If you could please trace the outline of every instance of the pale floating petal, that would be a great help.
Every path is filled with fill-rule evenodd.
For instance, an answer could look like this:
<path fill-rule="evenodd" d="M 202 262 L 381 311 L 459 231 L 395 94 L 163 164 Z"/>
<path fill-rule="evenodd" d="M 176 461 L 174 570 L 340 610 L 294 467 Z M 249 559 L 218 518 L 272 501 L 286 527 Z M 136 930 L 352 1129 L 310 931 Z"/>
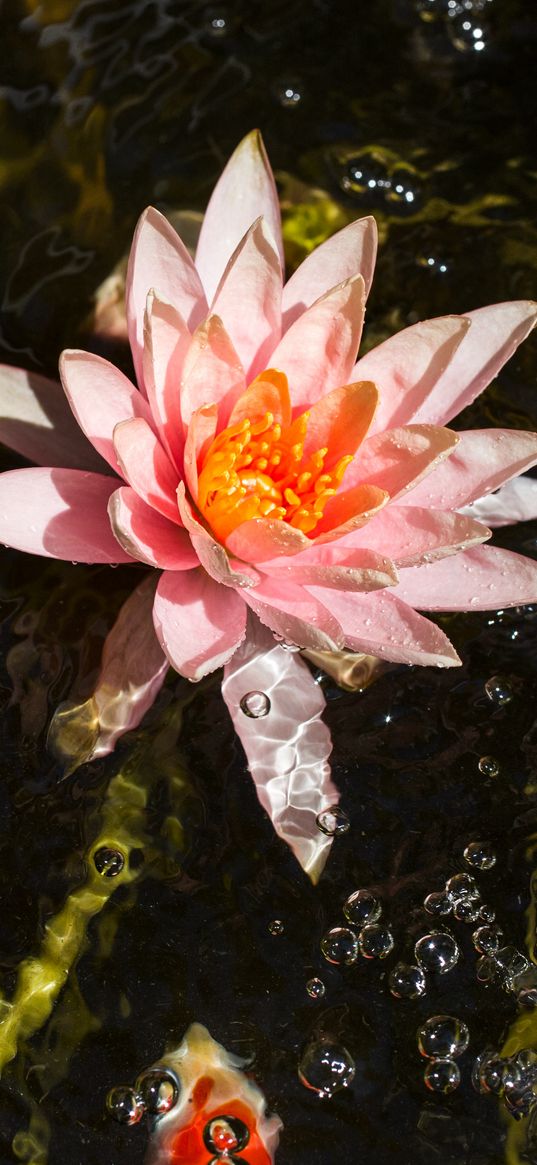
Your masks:
<path fill-rule="evenodd" d="M 304 447 L 304 458 L 322 448 L 328 449 L 323 468 L 329 470 L 344 456 L 354 456 L 369 430 L 378 403 L 379 395 L 376 385 L 370 382 L 363 382 L 350 384 L 334 389 L 310 408 Z"/>
<path fill-rule="evenodd" d="M 214 439 L 216 432 L 218 409 L 216 404 L 202 406 L 193 413 L 188 428 L 185 442 L 183 463 L 184 475 L 191 497 L 197 501 L 198 495 L 198 465 L 202 464 L 205 452 Z"/>
<path fill-rule="evenodd" d="M 228 262 L 242 238 L 256 220 L 263 215 L 280 258 L 282 271 L 285 263 L 281 235 L 281 220 L 278 196 L 272 172 L 259 131 L 252 131 L 240 143 L 229 160 L 215 187 L 207 207 L 200 233 L 196 255 L 196 264 L 210 303 Z"/>
<path fill-rule="evenodd" d="M 313 584 L 352 591 L 365 592 L 397 584 L 398 575 L 393 562 L 382 555 L 368 549 L 345 546 L 340 542 L 314 546 L 292 557 L 280 557 L 263 563 L 263 571 L 275 579 L 283 579 L 298 583 Z"/>
<path fill-rule="evenodd" d="M 220 317 L 238 355 L 248 381 L 267 366 L 270 356 L 281 337 L 281 312 L 282 272 L 279 258 L 270 239 L 263 219 L 259 219 L 252 226 L 238 245 L 225 270 L 211 306 L 211 313 Z"/>
<path fill-rule="evenodd" d="M 494 493 L 477 499 L 462 511 L 469 516 L 486 523 L 493 528 L 513 524 L 517 522 L 537 519 L 537 479 L 526 476 L 522 476 L 513 479 Z"/>
<path fill-rule="evenodd" d="M 344 642 L 341 627 L 328 608 L 304 587 L 291 581 L 273 580 L 266 575 L 256 587 L 242 592 L 245 601 L 263 623 L 277 634 L 301 647 L 309 647 L 314 649 L 331 650 L 341 647 Z"/>
<path fill-rule="evenodd" d="M 177 492 L 177 498 L 180 515 L 187 530 L 199 561 L 207 572 L 217 583 L 229 587 L 245 587 L 256 585 L 259 577 L 256 571 L 252 567 L 242 563 L 236 564 L 241 568 L 236 570 L 224 548 L 201 524 L 197 519 L 191 505 L 186 496 L 184 485 L 180 482 Z"/>
<path fill-rule="evenodd" d="M 388 492 L 392 500 L 410 490 L 452 453 L 459 441 L 459 434 L 444 428 L 426 425 L 410 425 L 377 433 L 364 441 L 357 456 L 346 471 L 344 481 L 345 491 L 357 484 L 373 485 Z"/>
<path fill-rule="evenodd" d="M 208 306 L 198 273 L 193 261 L 186 248 L 170 224 L 155 208 L 149 207 L 144 211 L 137 224 L 130 255 L 126 281 L 126 307 L 129 336 L 138 383 L 143 389 L 143 364 L 144 318 L 148 292 L 154 288 L 161 298 L 174 306 L 192 330 L 207 315 Z"/>
<path fill-rule="evenodd" d="M 268 518 L 255 518 L 238 525 L 226 539 L 226 546 L 230 552 L 246 562 L 259 563 L 279 555 L 291 555 L 307 548 L 311 543 L 307 536 L 297 529 L 282 521 Z"/>
<path fill-rule="evenodd" d="M 112 529 L 119 543 L 130 556 L 151 566 L 171 570 L 186 570 L 199 566 L 199 560 L 186 530 L 182 529 L 144 502 L 132 488 L 124 486 L 116 490 L 111 496 L 108 508 Z"/>
<path fill-rule="evenodd" d="M 183 572 L 166 572 L 160 577 L 153 610 L 155 629 L 160 643 L 172 666 L 183 676 L 195 681 L 218 668 L 228 661 L 244 638 L 246 627 L 246 606 L 236 590 L 217 584 L 203 569 Z"/>
<path fill-rule="evenodd" d="M 304 650 L 301 654 L 312 663 L 334 679 L 340 688 L 347 691 L 362 691 L 377 679 L 395 666 L 381 660 L 375 656 L 343 650 L 334 652 L 328 652 L 309 650 Z"/>
<path fill-rule="evenodd" d="M 113 439 L 120 471 L 125 479 L 145 502 L 173 522 L 181 524 L 176 499 L 176 492 L 178 481 L 178 473 L 150 426 L 141 417 L 120 423 L 114 430 Z"/>
<path fill-rule="evenodd" d="M 102 563 L 123 563 L 133 561 L 115 539 L 110 524 L 107 507 L 110 496 L 120 483 L 117 478 L 71 469 L 28 468 L 6 472 L 0 475 L 0 543 L 28 553 L 75 562 Z"/>
<path fill-rule="evenodd" d="M 458 431 L 459 442 L 449 459 L 436 468 L 435 472 L 400 499 L 401 503 L 443 509 L 458 509 L 497 489 L 506 482 L 537 463 L 537 434 L 524 431 L 496 429 Z"/>
<path fill-rule="evenodd" d="M 375 655 L 389 661 L 411 664 L 451 667 L 460 664 L 460 660 L 448 638 L 440 629 L 396 596 L 393 589 L 374 592 L 366 596 L 346 593 L 342 591 L 308 587 L 327 606 L 340 623 L 344 636 L 345 645 L 354 651 Z"/>
<path fill-rule="evenodd" d="M 153 423 L 147 402 L 131 382 L 112 364 L 98 355 L 77 350 L 65 350 L 60 357 L 60 372 L 63 385 L 73 413 L 79 425 L 97 451 L 117 473 L 121 473 L 118 464 L 113 443 L 113 435 L 116 425 L 123 421 L 138 417 L 145 419 L 149 425 Z"/>
<path fill-rule="evenodd" d="M 36 464 L 51 467 L 75 468 L 93 471 L 105 470 L 104 463 L 82 433 L 74 418 L 61 385 L 57 382 L 32 372 L 6 365 L 0 365 L 0 442 Z"/>
<path fill-rule="evenodd" d="M 470 327 L 470 322 L 465 316 L 447 316 L 418 323 L 397 333 L 362 357 L 353 369 L 352 380 L 372 380 L 378 385 L 380 392 L 379 406 L 372 427 L 372 433 L 407 424 L 415 418 L 423 402 L 428 399 L 439 379 L 445 371 Z"/>
<path fill-rule="evenodd" d="M 471 326 L 450 363 L 438 381 L 428 400 L 420 408 L 415 419 L 422 422 L 445 424 L 468 406 L 496 376 L 504 364 L 513 354 L 535 325 L 537 318 L 537 303 L 529 301 L 514 301 L 485 307 L 464 314 L 471 322 Z"/>
<path fill-rule="evenodd" d="M 284 287 L 282 304 L 284 331 L 309 307 L 319 298 L 332 288 L 357 274 L 363 277 L 365 289 L 365 297 L 369 294 L 375 263 L 377 247 L 377 229 L 375 220 L 372 215 L 353 222 L 334 234 L 307 256 Z M 356 379 L 370 379 L 368 375 Z"/>
<path fill-rule="evenodd" d="M 434 611 L 485 610 L 503 608 L 537 602 L 537 562 L 510 551 L 491 546 L 473 548 L 453 557 L 419 567 L 401 571 L 399 583 L 394 593 L 404 601 L 424 610 Z"/>
<path fill-rule="evenodd" d="M 222 693 L 244 749 L 259 800 L 269 817 L 277 834 L 289 845 L 302 868 L 314 883 L 318 881 L 328 857 L 333 839 L 320 831 L 316 823 L 317 814 L 339 801 L 339 792 L 333 783 L 328 759 L 332 748 L 330 732 L 321 719 L 325 706 L 323 694 L 306 666 L 295 653 L 286 652 L 275 643 L 272 635 L 259 626 L 250 632 L 251 619 L 247 639 L 225 668 Z M 251 719 L 241 710 L 241 700 L 249 691 L 262 691 L 270 700 L 270 711 L 261 719 Z"/>
<path fill-rule="evenodd" d="M 180 465 L 183 446 L 183 428 L 181 420 L 179 387 L 186 355 L 191 343 L 191 334 L 176 308 L 160 299 L 152 290 L 148 295 L 144 324 L 144 340 L 143 363 L 145 388 L 153 416 L 165 445 L 176 465 Z"/>
<path fill-rule="evenodd" d="M 183 368 L 183 376 L 180 388 L 181 413 L 184 426 L 188 427 L 194 412 L 204 405 L 215 403 L 219 405 L 219 428 L 223 428 L 235 402 L 247 387 L 242 366 L 220 319 L 212 315 L 193 335 Z"/>
<path fill-rule="evenodd" d="M 334 288 L 308 308 L 287 331 L 271 356 L 271 365 L 285 372 L 289 382 L 295 415 L 302 412 L 332 389 L 349 383 L 359 344 L 363 322 L 365 300 L 363 279 L 358 276 Z"/>
<path fill-rule="evenodd" d="M 146 712 L 152 705 L 165 679 L 169 664 L 159 644 L 153 627 L 152 610 L 157 579 L 149 575 L 133 592 L 125 602 L 104 643 L 100 673 L 93 694 L 81 704 L 65 703 L 56 710 L 50 724 L 47 741 L 48 750 L 63 764 L 66 777 L 82 764 L 111 753 L 119 738 L 127 732 L 138 726 Z"/>
<path fill-rule="evenodd" d="M 388 505 L 365 526 L 339 540 L 338 547 L 370 548 L 380 553 L 388 549 L 391 558 L 397 567 L 408 567 L 456 553 L 486 540 L 490 535 L 490 530 L 472 517 L 448 511 L 429 509 L 424 507 Z"/>

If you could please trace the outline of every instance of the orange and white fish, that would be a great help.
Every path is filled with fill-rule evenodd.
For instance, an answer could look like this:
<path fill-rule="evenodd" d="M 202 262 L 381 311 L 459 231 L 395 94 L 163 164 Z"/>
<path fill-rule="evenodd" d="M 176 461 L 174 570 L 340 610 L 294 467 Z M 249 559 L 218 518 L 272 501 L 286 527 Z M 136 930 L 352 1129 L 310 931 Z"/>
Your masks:
<path fill-rule="evenodd" d="M 277 1115 L 268 1116 L 264 1097 L 260 1090 L 240 1069 L 243 1060 L 229 1053 L 213 1039 L 206 1028 L 197 1022 L 189 1027 L 180 1046 L 174 1051 L 163 1056 L 157 1067 L 171 1070 L 180 1085 L 178 1099 L 169 1112 L 157 1118 L 147 1160 L 148 1165 L 208 1165 L 213 1161 L 231 1165 L 272 1165 L 282 1125 Z"/>

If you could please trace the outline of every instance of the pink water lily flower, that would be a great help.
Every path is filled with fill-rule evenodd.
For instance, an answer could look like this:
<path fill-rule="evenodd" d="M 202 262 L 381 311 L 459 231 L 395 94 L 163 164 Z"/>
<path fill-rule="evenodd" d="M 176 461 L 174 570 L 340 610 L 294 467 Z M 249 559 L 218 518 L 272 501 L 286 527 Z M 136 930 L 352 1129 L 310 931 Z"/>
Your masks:
<path fill-rule="evenodd" d="M 136 385 L 104 358 L 84 351 L 64 351 L 60 363 L 62 387 L 18 369 L 4 369 L 0 438 L 41 466 L 5 472 L 0 478 L 0 542 L 28 552 L 82 562 L 141 562 L 161 571 L 157 585 L 142 593 L 144 611 L 151 602 L 155 632 L 166 659 L 183 675 L 194 681 L 231 660 L 245 638 L 248 612 L 279 637 L 310 650 L 348 648 L 401 663 L 452 666 L 461 662 L 447 636 L 419 611 L 498 608 L 537 600 L 537 564 L 519 555 L 483 544 L 491 532 L 467 508 L 537 462 L 537 434 L 499 429 L 455 432 L 444 426 L 488 384 L 536 323 L 537 306 L 529 301 L 506 303 L 414 324 L 357 360 L 366 298 L 373 272 L 376 247 L 375 220 L 366 217 L 342 229 L 311 254 L 283 287 L 283 256 L 278 195 L 259 134 L 253 132 L 238 146 L 216 186 L 203 221 L 195 262 L 164 216 L 149 208 L 139 220 L 129 261 L 126 306 Z M 142 692 L 156 694 L 148 677 Z"/>

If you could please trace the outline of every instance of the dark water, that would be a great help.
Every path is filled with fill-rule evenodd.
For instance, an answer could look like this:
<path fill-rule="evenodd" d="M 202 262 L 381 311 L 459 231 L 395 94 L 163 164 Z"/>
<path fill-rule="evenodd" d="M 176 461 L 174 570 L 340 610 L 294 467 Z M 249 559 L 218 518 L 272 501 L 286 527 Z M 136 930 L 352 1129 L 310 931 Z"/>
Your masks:
<path fill-rule="evenodd" d="M 172 676 L 140 731 L 122 743 L 115 757 L 85 767 L 63 785 L 45 747 L 46 723 L 59 701 L 91 684 L 104 636 L 132 584 L 132 571 L 39 562 L 2 552 L 2 722 L 0 970 L 4 998 L 11 999 L 20 960 L 38 953 L 46 924 L 87 876 L 85 856 L 103 829 L 106 790 L 117 772 L 127 771 L 147 799 L 134 848 L 132 877 L 89 925 L 82 956 L 51 1018 L 3 1074 L 0 1161 L 48 1165 L 134 1165 L 145 1156 L 145 1132 L 119 1128 L 103 1112 L 109 1085 L 133 1078 L 196 1019 L 228 1047 L 255 1053 L 257 1078 L 285 1126 L 278 1161 L 294 1165 L 370 1160 L 388 1165 L 496 1165 L 505 1160 L 505 1125 L 496 1100 L 475 1095 L 468 1080 L 474 1056 L 488 1042 L 499 1048 L 517 1012 L 512 997 L 477 984 L 469 926 L 454 924 L 464 958 L 418 1002 L 396 1002 L 386 990 L 389 970 L 429 925 L 420 903 L 462 865 L 462 850 L 475 837 L 493 842 L 499 861 L 478 879 L 510 942 L 524 949 L 535 826 L 537 610 L 518 610 L 445 619 L 465 666 L 453 672 L 398 668 L 360 695 L 332 691 L 326 718 L 332 731 L 334 772 L 353 826 L 336 844 L 319 888 L 311 889 L 260 810 L 215 677 L 196 688 Z M 537 21 L 529 5 L 501 0 L 379 0 L 375 3 L 250 2 L 208 7 L 200 3 L 8 0 L 3 7 L 0 252 L 2 256 L 1 359 L 54 374 L 61 347 L 90 344 L 92 293 L 127 248 L 137 215 L 149 201 L 164 209 L 201 209 L 225 159 L 242 135 L 259 124 L 281 182 L 290 265 L 329 227 L 373 211 L 383 239 L 369 314 L 369 343 L 419 318 L 531 295 L 537 258 L 532 137 Z M 318 951 L 321 934 L 339 920 L 342 900 L 360 885 L 377 887 L 397 942 L 393 957 L 342 971 L 329 968 Z M 471 1046 L 461 1061 L 462 1085 L 449 1100 L 426 1093 L 414 1033 L 422 1018 L 442 1011 L 460 1016 L 470 1026 Z M 359 1064 L 355 1085 L 329 1103 L 318 1102 L 297 1080 L 298 1051 L 315 1029 L 341 1037 Z M 464 422 L 534 428 L 535 344 L 528 343 Z M 510 678 L 514 699 L 500 709 L 483 695 L 484 681 L 497 672 Z M 535 556 L 537 527 L 525 524 L 496 540 Z M 304 983 L 317 973 L 327 986 L 322 1002 L 309 1000 Z M 497 757 L 500 775 L 488 779 L 477 768 L 482 755 Z M 285 933 L 271 936 L 267 924 L 278 917 Z M 313 202 L 309 187 L 322 188 L 327 197 Z M 19 463 L 6 451 L 3 469 Z"/>

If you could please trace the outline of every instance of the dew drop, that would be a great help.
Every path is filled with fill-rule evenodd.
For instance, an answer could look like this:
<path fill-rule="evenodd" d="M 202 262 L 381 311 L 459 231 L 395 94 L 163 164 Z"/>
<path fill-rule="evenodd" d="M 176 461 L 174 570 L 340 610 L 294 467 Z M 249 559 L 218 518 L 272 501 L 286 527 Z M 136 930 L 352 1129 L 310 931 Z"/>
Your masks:
<path fill-rule="evenodd" d="M 480 870 L 487 870 L 493 867 L 496 862 L 496 855 L 486 843 L 475 841 L 469 843 L 464 850 L 463 855 L 466 862 L 471 866 Z"/>
<path fill-rule="evenodd" d="M 491 702 L 499 706 L 503 706 L 510 702 L 513 698 L 514 692 L 508 680 L 504 677 L 500 675 L 494 675 L 484 684 L 484 689 Z"/>
<path fill-rule="evenodd" d="M 329 1099 L 339 1090 L 348 1086 L 354 1078 L 356 1069 L 354 1061 L 348 1050 L 343 1045 L 328 1037 L 324 1037 L 310 1043 L 306 1048 L 301 1058 L 298 1069 L 299 1079 L 307 1088 L 317 1093 L 319 1097 Z"/>
<path fill-rule="evenodd" d="M 324 997 L 326 989 L 322 980 L 316 976 L 306 982 L 306 989 L 309 996 L 313 999 L 320 999 Z"/>
<path fill-rule="evenodd" d="M 358 938 L 355 932 L 349 928 L 343 927 L 335 927 L 328 931 L 321 941 L 321 951 L 327 961 L 336 965 L 352 965 L 358 957 Z"/>
<path fill-rule="evenodd" d="M 266 693 L 255 690 L 247 693 L 243 696 L 240 702 L 240 708 L 245 715 L 251 718 L 260 718 L 265 717 L 269 713 L 271 706 L 270 700 Z"/>
<path fill-rule="evenodd" d="M 384 959 L 390 954 L 394 947 L 394 940 L 393 936 L 387 927 L 380 923 L 371 923 L 364 926 L 358 937 L 360 953 L 364 958 L 371 959 L 379 958 Z"/>
<path fill-rule="evenodd" d="M 429 1090 L 437 1093 L 448 1094 L 454 1091 L 458 1086 L 460 1082 L 460 1071 L 458 1066 L 454 1060 L 447 1058 L 432 1060 L 427 1064 L 424 1074 L 424 1083 Z"/>
<path fill-rule="evenodd" d="M 329 836 L 337 836 L 348 832 L 350 825 L 350 821 L 348 815 L 337 805 L 333 805 L 319 812 L 316 818 L 316 824 L 318 829 L 325 834 Z"/>
<path fill-rule="evenodd" d="M 457 943 L 451 935 L 440 931 L 434 931 L 419 939 L 415 945 L 415 955 L 418 962 L 425 970 L 441 974 L 447 973 L 453 969 L 459 959 L 460 953 Z"/>
<path fill-rule="evenodd" d="M 177 1102 L 179 1095 L 179 1086 L 175 1075 L 166 1069 L 158 1067 L 146 1069 L 138 1078 L 135 1085 L 135 1091 L 145 1110 L 152 1115 L 160 1115 L 169 1111 Z"/>
<path fill-rule="evenodd" d="M 347 920 L 352 923 L 361 927 L 366 923 L 372 923 L 377 922 L 382 913 L 382 905 L 380 901 L 374 894 L 367 890 L 363 889 L 359 889 L 351 894 L 347 899 L 343 907 L 343 912 Z"/>
<path fill-rule="evenodd" d="M 389 988 L 392 995 L 399 999 L 414 999 L 425 995 L 427 984 L 425 974 L 419 966 L 411 964 L 398 963 L 392 971 L 389 978 Z"/>
<path fill-rule="evenodd" d="M 144 1114 L 144 1106 L 140 1098 L 132 1087 L 120 1085 L 112 1088 L 109 1092 L 106 1099 L 106 1106 L 109 1113 L 118 1123 L 131 1126 L 139 1123 Z"/>
<path fill-rule="evenodd" d="M 456 1058 L 465 1052 L 469 1043 L 469 1031 L 467 1025 L 457 1017 L 446 1015 L 439 1015 L 428 1018 L 418 1030 L 417 1034 L 418 1048 L 423 1057 L 447 1059 Z"/>
<path fill-rule="evenodd" d="M 478 765 L 479 771 L 484 775 L 488 777 L 494 778 L 498 776 L 500 772 L 500 765 L 496 758 L 492 756 L 484 756 L 479 759 Z"/>
<path fill-rule="evenodd" d="M 106 846 L 101 846 L 94 852 L 93 859 L 95 867 L 98 873 L 104 877 L 110 878 L 118 876 L 122 871 L 125 865 L 125 857 L 122 852 Z"/>

